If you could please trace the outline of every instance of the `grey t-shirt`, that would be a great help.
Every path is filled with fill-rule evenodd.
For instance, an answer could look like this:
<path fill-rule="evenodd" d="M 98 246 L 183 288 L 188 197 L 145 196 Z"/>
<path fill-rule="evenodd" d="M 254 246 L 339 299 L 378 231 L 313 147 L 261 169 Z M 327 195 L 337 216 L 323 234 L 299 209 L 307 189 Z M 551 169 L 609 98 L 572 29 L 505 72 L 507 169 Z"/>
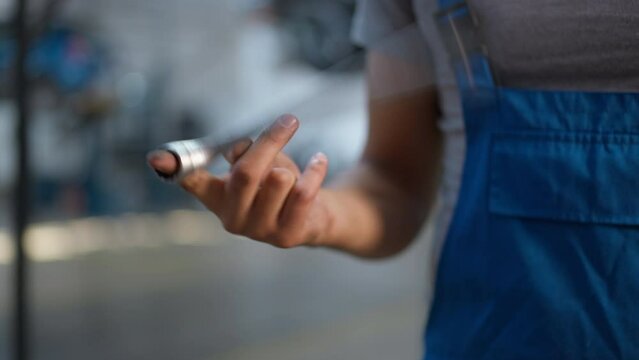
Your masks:
<path fill-rule="evenodd" d="M 615 91 L 639 91 L 639 0 L 469 0 L 469 4 L 477 15 L 493 67 L 502 84 L 510 87 L 548 89 Z M 369 48 L 420 66 L 427 75 L 419 80 L 429 82 L 414 86 L 438 85 L 443 115 L 438 124 L 445 135 L 444 168 L 436 233 L 437 244 L 441 245 L 453 212 L 458 194 L 464 156 L 464 131 L 459 99 L 453 75 L 433 20 L 433 15 L 437 9 L 437 0 L 359 0 L 353 31 L 355 41 Z"/>

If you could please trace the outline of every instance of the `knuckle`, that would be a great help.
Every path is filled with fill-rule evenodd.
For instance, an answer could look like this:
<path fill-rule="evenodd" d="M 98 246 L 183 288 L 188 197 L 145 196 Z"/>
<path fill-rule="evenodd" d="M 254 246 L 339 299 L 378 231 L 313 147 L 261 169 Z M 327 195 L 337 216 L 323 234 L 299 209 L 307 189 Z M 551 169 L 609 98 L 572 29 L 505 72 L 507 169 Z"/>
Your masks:
<path fill-rule="evenodd" d="M 257 178 L 252 170 L 250 166 L 249 166 L 244 163 L 239 163 L 233 170 L 231 176 L 231 183 L 240 186 L 246 186 L 251 184 L 255 182 Z"/>
<path fill-rule="evenodd" d="M 269 174 L 268 180 L 271 185 L 278 187 L 283 187 L 288 185 L 293 179 L 293 174 L 286 170 L 282 169 L 273 169 Z"/>
<path fill-rule="evenodd" d="M 314 194 L 312 190 L 307 188 L 301 187 L 295 187 L 292 191 L 292 196 L 294 201 L 301 203 L 308 203 L 312 201 L 314 197 Z"/>
<path fill-rule="evenodd" d="M 236 235 L 241 235 L 243 230 L 241 225 L 236 221 L 228 219 L 222 219 L 222 223 L 225 230 L 230 233 Z"/>
<path fill-rule="evenodd" d="M 294 238 L 286 236 L 282 236 L 280 235 L 272 241 L 270 243 L 274 246 L 281 249 L 289 249 L 297 246 L 297 243 Z"/>
<path fill-rule="evenodd" d="M 251 229 L 253 230 L 249 231 L 248 236 L 252 239 L 260 241 L 268 241 L 272 236 L 272 232 L 270 229 L 262 227 L 258 227 L 260 228 Z"/>
<path fill-rule="evenodd" d="M 246 224 L 244 228 L 244 235 L 252 239 L 264 242 L 269 242 L 270 238 L 271 240 L 277 232 L 277 225 L 272 223 L 266 219 L 256 214 L 251 214 L 247 219 Z"/>
<path fill-rule="evenodd" d="M 195 193 L 198 189 L 201 182 L 201 177 L 200 177 L 198 172 L 195 173 L 191 174 L 190 174 L 183 179 L 182 180 L 180 184 L 184 190 L 191 193 Z"/>
<path fill-rule="evenodd" d="M 272 181 L 274 185 L 282 186 L 287 184 L 291 181 L 292 175 L 290 172 L 283 170 L 278 170 L 274 171 L 271 171 L 270 177 L 270 181 Z"/>

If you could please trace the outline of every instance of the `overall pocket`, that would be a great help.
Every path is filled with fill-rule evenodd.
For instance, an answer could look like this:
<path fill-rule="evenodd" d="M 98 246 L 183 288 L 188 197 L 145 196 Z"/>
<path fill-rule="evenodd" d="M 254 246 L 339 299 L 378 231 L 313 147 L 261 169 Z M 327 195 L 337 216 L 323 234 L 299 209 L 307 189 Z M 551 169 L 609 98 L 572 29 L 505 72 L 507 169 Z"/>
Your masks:
<path fill-rule="evenodd" d="M 632 226 L 639 226 L 639 135 L 599 133 L 556 132 L 552 133 L 515 132 L 493 134 L 489 191 L 489 209 L 492 214 L 535 219 Z"/>

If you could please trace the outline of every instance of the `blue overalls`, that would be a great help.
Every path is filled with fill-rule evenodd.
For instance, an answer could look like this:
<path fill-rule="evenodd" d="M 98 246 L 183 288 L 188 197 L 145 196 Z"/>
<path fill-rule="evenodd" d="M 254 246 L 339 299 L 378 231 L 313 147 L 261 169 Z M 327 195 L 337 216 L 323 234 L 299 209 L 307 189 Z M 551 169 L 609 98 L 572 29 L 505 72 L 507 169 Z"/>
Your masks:
<path fill-rule="evenodd" d="M 639 94 L 524 90 L 497 86 L 483 47 L 477 45 L 477 22 L 468 6 L 457 1 L 439 0 L 442 7 L 438 19 L 447 38 L 457 40 L 451 51 L 458 53 L 454 65 L 462 98 L 467 141 L 467 152 L 458 204 L 442 252 L 436 280 L 434 299 L 425 335 L 427 360 L 533 359 L 639 359 Z"/>

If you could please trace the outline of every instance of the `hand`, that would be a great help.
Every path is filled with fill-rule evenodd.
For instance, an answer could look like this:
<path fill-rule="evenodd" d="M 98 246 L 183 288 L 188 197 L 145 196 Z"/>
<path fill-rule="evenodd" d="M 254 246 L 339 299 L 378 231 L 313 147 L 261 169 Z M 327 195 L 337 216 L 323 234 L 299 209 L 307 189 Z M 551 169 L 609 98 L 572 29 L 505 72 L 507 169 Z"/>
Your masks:
<path fill-rule="evenodd" d="M 330 218 L 325 199 L 321 196 L 320 189 L 327 172 L 328 160 L 321 152 L 312 157 L 302 173 L 295 163 L 281 151 L 299 127 L 299 122 L 293 115 L 284 115 L 263 132 L 254 143 L 248 139 L 239 142 L 224 156 L 231 165 L 230 173 L 220 177 L 214 176 L 203 170 L 198 170 L 181 181 L 181 186 L 189 192 L 220 218 L 226 230 L 234 234 L 245 236 L 283 248 L 288 248 L 303 245 L 317 245 L 321 238 L 330 226 Z M 178 164 L 172 155 L 161 152 L 152 154 L 149 158 L 149 164 L 156 170 L 167 173 L 174 172 Z"/>

